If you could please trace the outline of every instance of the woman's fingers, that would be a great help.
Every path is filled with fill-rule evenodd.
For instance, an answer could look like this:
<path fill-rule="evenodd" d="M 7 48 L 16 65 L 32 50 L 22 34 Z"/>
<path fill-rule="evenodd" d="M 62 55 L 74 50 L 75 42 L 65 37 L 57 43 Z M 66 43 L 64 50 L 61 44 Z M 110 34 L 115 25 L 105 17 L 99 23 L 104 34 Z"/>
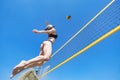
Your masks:
<path fill-rule="evenodd" d="M 46 21 L 46 25 L 49 25 L 49 23 L 50 22 Z"/>

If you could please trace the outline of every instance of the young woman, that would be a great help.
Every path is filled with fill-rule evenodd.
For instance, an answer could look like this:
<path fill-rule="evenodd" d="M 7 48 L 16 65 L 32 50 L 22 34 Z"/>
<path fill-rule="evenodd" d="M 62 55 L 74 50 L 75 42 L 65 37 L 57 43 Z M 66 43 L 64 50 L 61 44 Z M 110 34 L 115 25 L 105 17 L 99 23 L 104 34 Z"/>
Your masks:
<path fill-rule="evenodd" d="M 40 55 L 34 58 L 27 61 L 22 61 L 13 69 L 12 74 L 10 77 L 11 78 L 17 74 L 18 73 L 25 69 L 30 68 L 36 66 L 41 66 L 44 62 L 49 60 L 51 56 L 52 50 L 52 45 L 58 36 L 57 35 L 55 27 L 47 22 L 46 21 L 47 27 L 46 26 L 45 30 L 41 30 L 33 29 L 32 31 L 37 34 L 42 34 L 43 33 L 48 35 L 48 40 L 44 41 L 43 42 L 40 47 Z"/>

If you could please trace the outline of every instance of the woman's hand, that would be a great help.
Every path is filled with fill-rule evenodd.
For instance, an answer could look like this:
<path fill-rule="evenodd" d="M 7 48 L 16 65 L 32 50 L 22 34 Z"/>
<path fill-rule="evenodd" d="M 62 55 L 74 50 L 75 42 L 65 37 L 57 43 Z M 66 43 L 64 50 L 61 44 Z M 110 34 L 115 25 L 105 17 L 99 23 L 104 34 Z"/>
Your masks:
<path fill-rule="evenodd" d="M 34 29 L 31 31 L 37 34 L 39 34 L 39 30 L 35 29 Z"/>

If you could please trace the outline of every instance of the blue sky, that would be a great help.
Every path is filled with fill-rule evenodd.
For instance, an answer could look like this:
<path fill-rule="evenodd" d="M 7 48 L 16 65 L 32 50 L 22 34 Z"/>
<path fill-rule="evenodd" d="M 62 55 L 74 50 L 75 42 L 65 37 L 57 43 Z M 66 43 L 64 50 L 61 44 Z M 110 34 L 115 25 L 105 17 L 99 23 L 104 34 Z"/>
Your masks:
<path fill-rule="evenodd" d="M 38 55 L 39 53 L 39 47 L 42 42 L 43 41 L 47 39 L 47 36 L 43 34 L 39 35 L 32 33 L 32 29 L 36 28 L 39 29 L 44 29 L 45 25 L 45 21 L 47 20 L 52 24 L 56 26 L 57 32 L 59 34 L 59 38 L 58 38 L 53 46 L 53 52 L 54 52 L 62 45 L 74 34 L 84 25 L 94 16 L 110 2 L 111 0 L 80 0 L 58 0 L 60 1 L 54 0 L 0 0 L 0 18 L 0 50 L 0 64 L 1 62 L 0 69 L 0 80 L 9 80 L 9 77 L 14 66 L 24 59 L 27 60 L 32 58 Z M 120 32 L 118 32 L 101 42 L 82 54 L 51 73 L 47 76 L 47 80 L 101 80 L 120 80 L 120 53 L 119 49 L 120 41 Z M 69 21 L 65 20 L 67 15 L 71 15 L 72 19 Z"/>

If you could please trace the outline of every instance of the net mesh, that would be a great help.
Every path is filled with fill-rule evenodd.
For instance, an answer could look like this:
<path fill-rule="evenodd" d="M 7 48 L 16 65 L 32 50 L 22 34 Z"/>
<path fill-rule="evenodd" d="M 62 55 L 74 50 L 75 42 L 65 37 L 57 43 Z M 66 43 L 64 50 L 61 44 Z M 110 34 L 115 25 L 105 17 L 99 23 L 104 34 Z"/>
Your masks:
<path fill-rule="evenodd" d="M 116 0 L 111 6 L 100 15 L 92 22 L 80 33 L 71 41 L 61 50 L 53 57 L 46 63 L 42 66 L 44 67 L 48 65 L 50 65 L 50 69 L 51 69 L 65 60 L 73 55 L 80 50 L 84 48 L 91 43 L 100 37 L 114 28 L 120 24 L 120 0 Z"/>

